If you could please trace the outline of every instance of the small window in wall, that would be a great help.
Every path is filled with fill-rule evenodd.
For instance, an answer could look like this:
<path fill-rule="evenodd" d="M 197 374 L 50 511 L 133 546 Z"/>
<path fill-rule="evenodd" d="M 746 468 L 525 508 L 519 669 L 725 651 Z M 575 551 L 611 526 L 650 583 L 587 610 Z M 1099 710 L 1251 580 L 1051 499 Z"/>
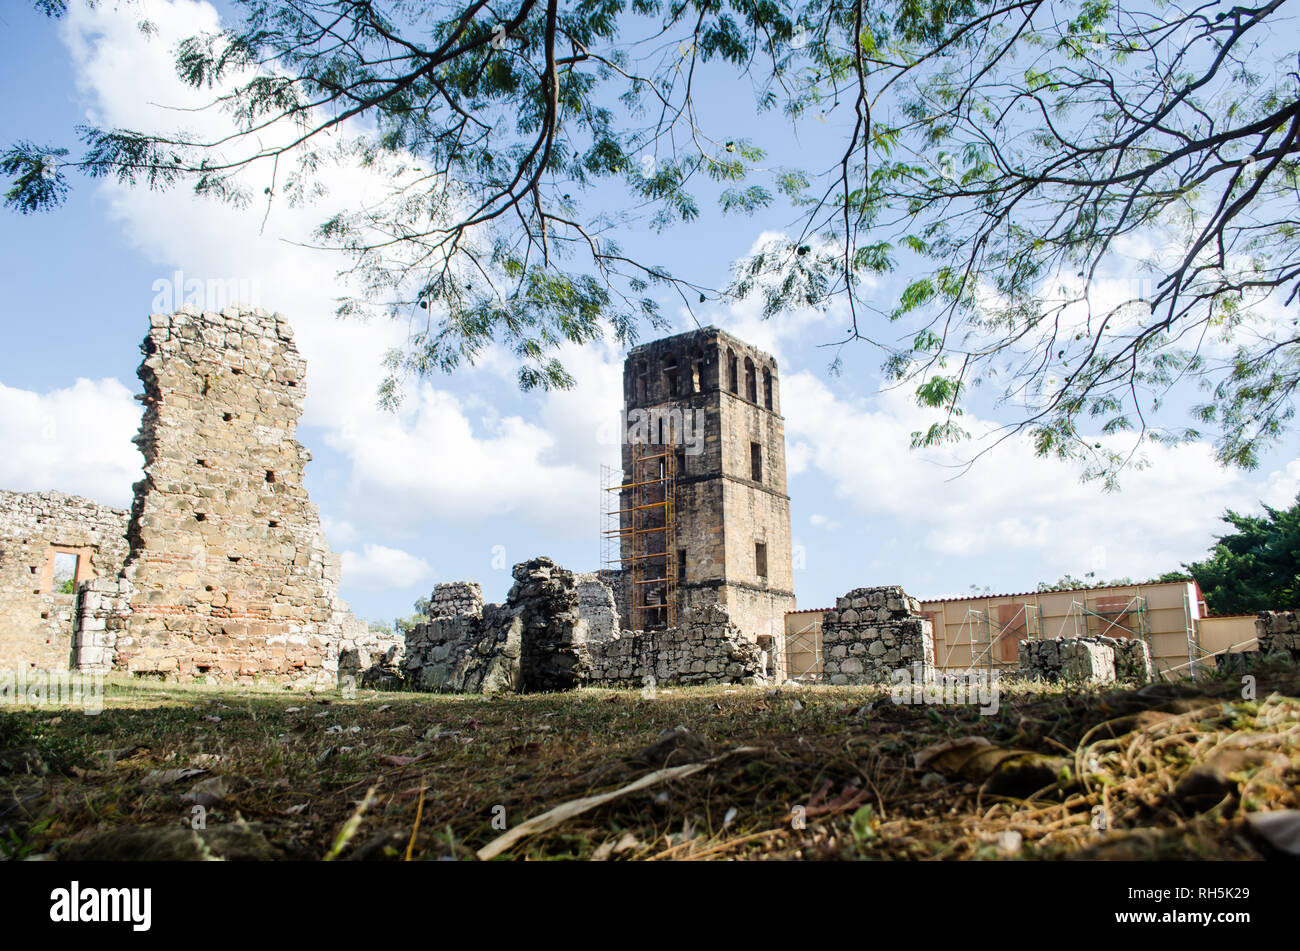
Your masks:
<path fill-rule="evenodd" d="M 675 450 L 675 475 L 679 477 L 685 475 L 686 471 L 686 453 L 684 447 L 679 446 Z"/>
<path fill-rule="evenodd" d="M 765 543 L 761 542 L 755 542 L 755 572 L 757 577 L 761 579 L 767 579 L 767 547 Z"/>
<path fill-rule="evenodd" d="M 751 477 L 754 482 L 762 482 L 763 467 L 762 466 L 762 452 L 761 445 L 755 441 L 751 445 Z"/>
<path fill-rule="evenodd" d="M 757 378 L 755 365 L 751 359 L 747 357 L 745 361 L 745 397 L 749 401 L 756 404 L 758 402 L 757 389 Z"/>
<path fill-rule="evenodd" d="M 675 358 L 670 357 L 665 361 L 664 370 L 664 375 L 667 388 L 667 392 L 669 396 L 678 396 L 680 388 L 678 370 L 678 366 Z"/>
<path fill-rule="evenodd" d="M 679 582 L 684 580 L 686 576 L 687 560 L 687 554 L 686 549 L 678 549 L 678 555 L 677 578 Z"/>
<path fill-rule="evenodd" d="M 764 404 L 766 409 L 773 410 L 773 390 L 772 375 L 770 369 L 765 368 L 763 373 Z"/>
<path fill-rule="evenodd" d="M 728 388 L 731 393 L 735 394 L 739 393 L 738 383 L 737 358 L 733 350 L 728 350 Z"/>
<path fill-rule="evenodd" d="M 644 362 L 638 361 L 636 365 L 636 374 L 635 393 L 634 398 L 638 401 L 645 401 L 647 397 L 648 383 L 648 376 L 647 367 Z"/>
<path fill-rule="evenodd" d="M 63 594 L 74 594 L 79 562 L 79 556 L 73 553 L 61 552 L 56 552 L 54 556 L 54 564 L 51 589 L 52 593 Z"/>

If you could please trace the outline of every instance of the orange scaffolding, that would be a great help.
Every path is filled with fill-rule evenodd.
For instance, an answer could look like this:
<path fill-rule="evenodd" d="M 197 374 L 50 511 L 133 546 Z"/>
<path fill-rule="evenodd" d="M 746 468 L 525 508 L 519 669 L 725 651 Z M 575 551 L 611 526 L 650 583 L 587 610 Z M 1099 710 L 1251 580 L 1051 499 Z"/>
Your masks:
<path fill-rule="evenodd" d="M 675 556 L 675 492 L 676 458 L 668 446 L 632 445 L 631 469 L 626 473 L 608 466 L 602 467 L 602 565 L 605 569 L 623 571 L 629 617 L 624 627 L 631 630 L 653 630 L 675 627 L 677 622 L 677 560 Z"/>

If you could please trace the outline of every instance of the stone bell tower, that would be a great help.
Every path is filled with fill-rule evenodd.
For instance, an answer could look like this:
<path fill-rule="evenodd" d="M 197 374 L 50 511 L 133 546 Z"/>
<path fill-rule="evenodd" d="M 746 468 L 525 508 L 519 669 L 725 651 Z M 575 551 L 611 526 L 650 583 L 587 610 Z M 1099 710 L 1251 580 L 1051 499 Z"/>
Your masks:
<path fill-rule="evenodd" d="M 627 431 L 622 452 L 623 481 L 620 496 L 621 609 L 626 630 L 675 626 L 679 616 L 712 605 L 722 606 L 745 635 L 767 646 L 780 643 L 785 613 L 794 609 L 790 505 L 786 482 L 784 419 L 781 415 L 776 359 L 713 326 L 645 344 L 630 351 L 624 365 L 624 391 Z"/>

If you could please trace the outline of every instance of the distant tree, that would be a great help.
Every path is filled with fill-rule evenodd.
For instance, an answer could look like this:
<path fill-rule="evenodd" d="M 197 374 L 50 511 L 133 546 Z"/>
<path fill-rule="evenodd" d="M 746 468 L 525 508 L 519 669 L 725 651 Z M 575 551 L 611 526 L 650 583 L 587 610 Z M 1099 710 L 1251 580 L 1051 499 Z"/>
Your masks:
<path fill-rule="evenodd" d="M 1126 577 L 1107 581 L 1097 580 L 1095 571 L 1089 571 L 1084 574 L 1083 578 L 1077 578 L 1067 573 L 1055 582 L 1040 582 L 1037 586 L 1038 592 L 1062 591 L 1104 586 L 1133 584 L 1132 580 Z"/>
<path fill-rule="evenodd" d="M 1265 516 L 1244 515 L 1228 510 L 1222 519 L 1237 529 L 1234 533 L 1221 536 L 1207 559 L 1184 566 L 1196 580 L 1211 610 L 1219 614 L 1253 613 L 1262 610 L 1300 607 L 1300 494 L 1295 502 L 1289 509 L 1276 509 L 1264 504 Z"/>
<path fill-rule="evenodd" d="M 430 598 L 417 598 L 413 606 L 415 613 L 407 618 L 398 618 L 394 620 L 394 630 L 404 635 L 408 633 L 418 624 L 429 620 L 430 604 Z"/>

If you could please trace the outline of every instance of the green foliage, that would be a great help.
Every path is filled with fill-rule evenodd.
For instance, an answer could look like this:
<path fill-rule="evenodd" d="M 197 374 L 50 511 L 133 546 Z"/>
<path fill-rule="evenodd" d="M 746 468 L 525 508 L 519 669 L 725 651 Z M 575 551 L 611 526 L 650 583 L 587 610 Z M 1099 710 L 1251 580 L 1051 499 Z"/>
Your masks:
<path fill-rule="evenodd" d="M 209 140 L 176 131 L 81 128 L 82 154 L 20 140 L 0 154 L 7 206 L 25 215 L 64 202 L 71 171 L 159 190 L 181 185 L 232 204 L 323 201 L 323 171 L 334 162 L 370 168 L 392 183 L 387 195 L 363 205 L 344 197 L 322 217 L 318 240 L 350 256 L 360 291 L 340 302 L 341 316 L 391 315 L 414 328 L 379 396 L 395 406 L 407 375 L 452 371 L 497 342 L 517 358 L 520 387 L 565 388 L 573 381 L 555 352 L 609 335 L 626 345 L 645 327 L 667 327 L 660 300 L 708 300 L 708 285 L 623 253 L 614 236 L 628 227 L 680 228 L 705 217 L 707 195 L 718 213 L 753 215 L 784 202 L 797 212 L 789 233 L 736 264 L 726 295 L 760 297 L 764 317 L 848 303 L 846 342 L 866 340 L 883 350 L 886 382 L 911 384 L 935 420 L 911 440 L 920 447 L 963 441 L 971 434 L 954 422 L 978 383 L 990 382 L 1007 431 L 1025 433 L 1038 454 L 1079 462 L 1084 476 L 1114 485 L 1118 471 L 1141 462 L 1142 444 L 1212 437 L 1221 462 L 1250 469 L 1289 430 L 1300 380 L 1299 287 L 1300 90 L 1282 0 L 1214 12 L 1165 6 L 1119 12 L 1111 0 L 998 5 L 990 0 L 853 0 L 518 0 L 501 8 L 457 0 L 233 0 L 229 30 L 187 38 L 175 51 L 176 74 L 227 113 L 231 129 Z M 728 73 L 754 86 L 756 109 L 845 131 L 832 160 L 798 168 L 768 166 L 763 147 L 726 126 L 705 128 L 694 96 L 709 65 L 710 79 Z M 1160 422 L 1171 390 L 1192 385 L 1208 394 L 1186 426 Z M 63 15 L 66 0 L 33 0 L 49 16 Z"/>
<path fill-rule="evenodd" d="M 410 633 L 416 625 L 429 620 L 430 600 L 422 597 L 417 599 L 413 605 L 414 614 L 405 618 L 398 618 L 394 620 L 393 627 L 395 631 L 404 635 Z"/>
<path fill-rule="evenodd" d="M 1263 505 L 1264 515 L 1244 515 L 1228 510 L 1222 519 L 1236 530 L 1220 537 L 1207 559 L 1183 566 L 1196 580 L 1211 611 L 1218 614 L 1244 614 L 1267 610 L 1289 610 L 1300 607 L 1300 495 L 1294 504 L 1285 510 Z"/>
<path fill-rule="evenodd" d="M 877 838 L 878 834 L 873 826 L 874 817 L 874 810 L 872 804 L 866 804 L 855 811 L 851 818 L 851 828 L 855 841 L 859 843 L 868 843 Z"/>

